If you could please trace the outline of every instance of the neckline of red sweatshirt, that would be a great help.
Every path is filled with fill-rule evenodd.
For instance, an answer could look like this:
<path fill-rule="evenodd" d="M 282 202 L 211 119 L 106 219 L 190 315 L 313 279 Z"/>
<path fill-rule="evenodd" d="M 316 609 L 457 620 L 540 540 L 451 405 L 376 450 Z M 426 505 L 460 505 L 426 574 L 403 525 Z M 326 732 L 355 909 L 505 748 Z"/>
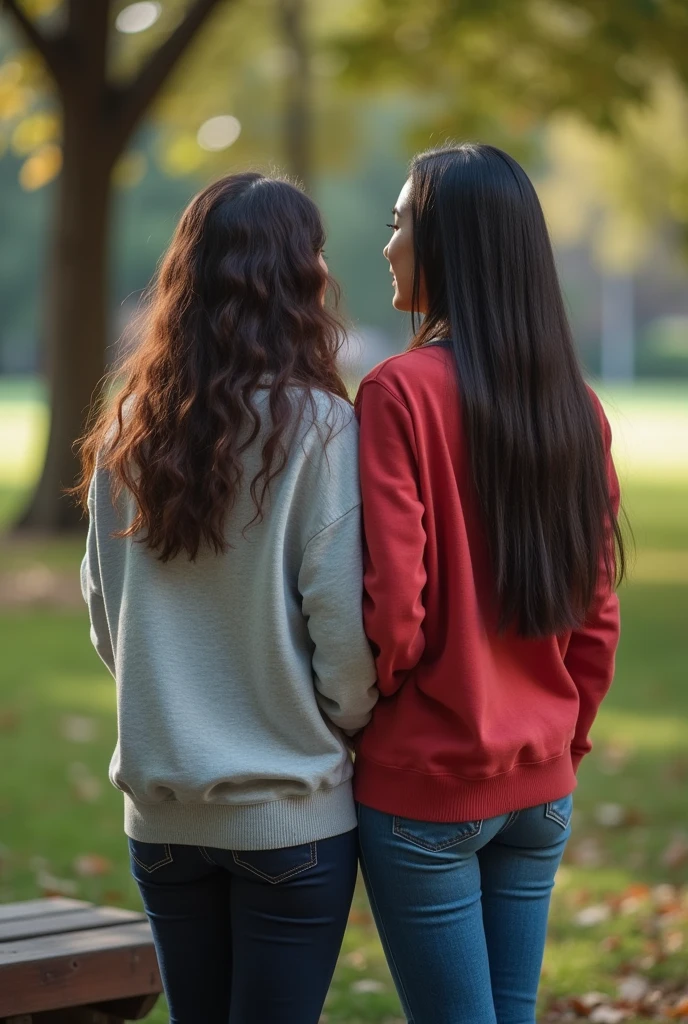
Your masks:
<path fill-rule="evenodd" d="M 442 346 L 428 346 L 389 359 L 364 378 L 355 403 L 360 426 L 360 463 L 364 528 L 364 622 L 376 659 L 380 697 L 371 721 L 357 741 L 354 787 L 357 801 L 381 811 L 418 820 L 456 822 L 483 819 L 556 800 L 574 790 L 578 763 L 591 748 L 589 733 L 600 704 L 611 683 L 619 631 L 618 600 L 602 573 L 593 605 L 582 627 L 559 637 L 528 639 L 497 632 L 494 588 L 485 535 L 473 487 L 462 422 L 460 395 L 451 352 Z M 612 497 L 618 510 L 619 489 L 610 454 L 611 432 L 597 397 L 589 395 L 599 413 Z"/>

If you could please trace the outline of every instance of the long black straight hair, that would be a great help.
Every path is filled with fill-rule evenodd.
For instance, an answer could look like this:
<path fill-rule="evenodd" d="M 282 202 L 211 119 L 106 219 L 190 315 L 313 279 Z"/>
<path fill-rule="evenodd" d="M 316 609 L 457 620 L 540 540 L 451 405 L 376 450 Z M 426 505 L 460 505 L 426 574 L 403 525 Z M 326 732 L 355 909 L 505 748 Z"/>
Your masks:
<path fill-rule="evenodd" d="M 605 434 L 600 410 L 584 381 L 575 352 L 543 212 L 531 181 L 515 160 L 497 148 L 482 144 L 463 144 L 430 151 L 415 157 L 410 170 L 414 243 L 413 348 L 441 339 L 451 348 L 456 365 L 473 478 L 484 520 L 496 579 L 500 630 L 513 628 L 524 637 L 558 635 L 581 624 L 592 604 L 603 572 L 611 586 L 618 585 L 625 573 L 624 545 L 609 480 Z M 421 287 L 427 298 L 422 324 L 418 327 Z"/>

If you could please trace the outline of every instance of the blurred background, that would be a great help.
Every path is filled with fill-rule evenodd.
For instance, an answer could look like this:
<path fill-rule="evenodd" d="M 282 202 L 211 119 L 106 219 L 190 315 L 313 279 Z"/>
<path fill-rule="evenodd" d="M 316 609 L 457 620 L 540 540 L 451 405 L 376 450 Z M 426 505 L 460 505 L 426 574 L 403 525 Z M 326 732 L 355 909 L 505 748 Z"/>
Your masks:
<path fill-rule="evenodd" d="M 688 0 L 169 0 L 128 4 L 119 0 L 5 0 L 0 12 L 0 874 L 2 902 L 56 893 L 123 906 L 140 905 L 128 872 L 119 796 L 106 781 L 115 732 L 113 683 L 90 648 L 77 578 L 85 525 L 59 489 L 75 477 L 73 444 L 94 389 L 108 367 L 186 202 L 210 178 L 239 169 L 277 170 L 299 179 L 321 205 L 328 229 L 327 259 L 342 288 L 352 338 L 344 358 L 353 390 L 363 371 L 406 346 L 411 326 L 391 306 L 385 226 L 414 152 L 456 137 L 500 144 L 523 162 L 536 183 L 549 222 L 580 358 L 609 415 L 636 552 L 623 596 L 624 631 L 615 686 L 595 728 L 595 750 L 581 770 L 574 835 L 557 883 L 542 990 L 541 1020 L 636 1021 L 688 1016 L 688 239 Z M 363 894 L 358 896 L 324 1019 L 330 1022 L 402 1021 Z M 162 1001 L 149 1020 L 167 1022 Z"/>

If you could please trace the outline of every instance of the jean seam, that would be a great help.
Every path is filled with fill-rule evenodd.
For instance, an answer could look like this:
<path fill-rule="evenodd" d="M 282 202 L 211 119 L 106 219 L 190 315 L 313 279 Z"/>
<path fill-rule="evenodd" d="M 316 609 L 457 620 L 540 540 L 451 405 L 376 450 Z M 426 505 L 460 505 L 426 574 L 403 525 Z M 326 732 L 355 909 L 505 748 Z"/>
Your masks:
<path fill-rule="evenodd" d="M 359 851 L 361 863 L 365 877 L 368 883 L 368 893 L 371 904 L 373 906 L 378 928 L 384 940 L 386 949 L 393 966 L 396 978 L 399 986 L 403 995 L 403 1000 L 410 1009 L 410 1001 L 394 956 L 382 915 L 381 915 L 378 902 L 375 894 L 373 885 L 367 865 L 362 843 L 359 841 Z M 413 1024 L 412 1018 L 406 1024 Z"/>
<path fill-rule="evenodd" d="M 295 876 L 317 865 L 318 861 L 317 848 L 317 842 L 312 842 L 309 844 L 310 850 L 310 858 L 308 862 L 290 869 L 277 876 L 271 876 L 241 859 L 237 851 L 232 851 L 232 857 L 235 863 L 271 884 L 276 884 L 287 879 Z"/>
<path fill-rule="evenodd" d="M 170 844 L 162 844 L 166 852 L 165 856 L 152 865 L 147 865 L 136 856 L 132 849 L 130 849 L 130 854 L 133 860 L 141 867 L 149 873 L 153 872 L 159 868 L 167 865 L 173 862 L 173 857 L 170 848 Z"/>
<path fill-rule="evenodd" d="M 483 824 L 483 820 L 473 823 L 478 826 L 463 836 L 446 841 L 440 844 L 430 844 L 415 836 L 398 825 L 398 816 L 394 816 L 393 823 L 393 833 L 398 836 L 429 852 L 440 852 L 451 847 L 456 846 L 481 834 Z"/>
<path fill-rule="evenodd" d="M 554 821 L 562 827 L 562 829 L 566 829 L 570 821 L 570 818 L 567 820 L 554 809 L 552 801 L 546 804 L 545 817 Z"/>
<path fill-rule="evenodd" d="M 209 864 L 213 866 L 218 866 L 213 860 L 210 856 L 207 850 L 204 846 L 199 845 L 197 848 L 205 861 Z"/>

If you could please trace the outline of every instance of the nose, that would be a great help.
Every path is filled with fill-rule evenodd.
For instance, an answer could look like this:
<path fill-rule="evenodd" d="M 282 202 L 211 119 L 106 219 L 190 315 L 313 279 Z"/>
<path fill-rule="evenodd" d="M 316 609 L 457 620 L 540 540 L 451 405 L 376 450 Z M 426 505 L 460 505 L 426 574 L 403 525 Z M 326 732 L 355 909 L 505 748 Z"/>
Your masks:
<path fill-rule="evenodd" d="M 389 262 L 388 248 L 389 250 L 389 244 L 388 244 L 384 247 L 383 251 L 383 255 Z"/>

